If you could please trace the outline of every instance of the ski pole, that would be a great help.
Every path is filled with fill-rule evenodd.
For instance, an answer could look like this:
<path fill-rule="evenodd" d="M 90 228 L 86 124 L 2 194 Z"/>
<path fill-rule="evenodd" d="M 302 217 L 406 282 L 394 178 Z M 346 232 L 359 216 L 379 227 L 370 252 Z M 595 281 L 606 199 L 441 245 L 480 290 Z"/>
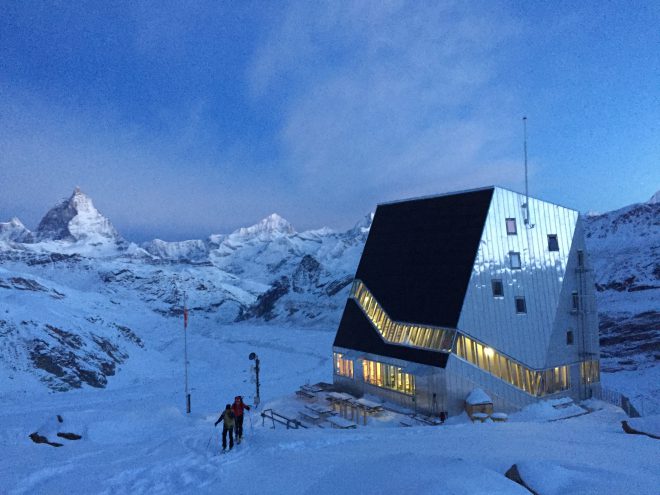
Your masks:
<path fill-rule="evenodd" d="M 250 422 L 250 428 L 251 436 L 253 436 L 253 427 L 251 415 L 251 411 L 248 410 L 248 415 Z"/>
<path fill-rule="evenodd" d="M 215 431 L 215 427 L 214 427 L 207 443 L 206 450 L 207 452 L 209 448 L 209 447 L 214 436 Z"/>

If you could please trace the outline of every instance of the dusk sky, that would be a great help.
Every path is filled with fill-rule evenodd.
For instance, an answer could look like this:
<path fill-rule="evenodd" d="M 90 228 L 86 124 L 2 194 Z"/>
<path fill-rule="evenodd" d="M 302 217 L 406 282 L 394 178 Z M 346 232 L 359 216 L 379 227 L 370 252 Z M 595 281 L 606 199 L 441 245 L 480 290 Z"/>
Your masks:
<path fill-rule="evenodd" d="M 299 230 L 328 226 L 339 230 L 350 227 L 380 202 L 494 184 L 524 191 L 522 115 L 528 116 L 530 195 L 584 211 L 604 211 L 646 200 L 660 188 L 660 1 L 509 2 L 192 2 L 180 1 L 90 2 L 3 1 L 0 5 L 0 222 L 17 215 L 32 230 L 49 208 L 79 185 L 125 237 L 132 240 L 201 238 L 255 223 L 274 211 L 286 218 Z"/>

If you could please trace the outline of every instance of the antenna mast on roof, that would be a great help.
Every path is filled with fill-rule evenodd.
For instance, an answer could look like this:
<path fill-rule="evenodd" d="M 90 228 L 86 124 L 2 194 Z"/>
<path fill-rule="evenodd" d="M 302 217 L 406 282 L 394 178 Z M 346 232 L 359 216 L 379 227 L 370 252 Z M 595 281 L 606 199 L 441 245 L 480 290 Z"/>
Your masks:
<path fill-rule="evenodd" d="M 528 167 L 527 144 L 527 125 L 526 127 L 527 117 L 523 115 L 524 141 L 524 160 L 525 182 L 525 202 L 523 206 L 525 209 L 525 216 L 524 221 L 525 225 L 529 225 L 530 221 L 529 208 L 529 202 L 528 179 Z"/>

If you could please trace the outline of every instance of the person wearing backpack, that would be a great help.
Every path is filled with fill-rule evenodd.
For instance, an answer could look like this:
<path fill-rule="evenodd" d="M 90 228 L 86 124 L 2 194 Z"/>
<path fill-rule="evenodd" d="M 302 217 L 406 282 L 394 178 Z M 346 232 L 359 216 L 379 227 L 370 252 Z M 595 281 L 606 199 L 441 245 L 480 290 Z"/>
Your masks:
<path fill-rule="evenodd" d="M 236 396 L 234 402 L 232 406 L 232 410 L 235 417 L 235 429 L 236 441 L 240 444 L 243 434 L 243 427 L 244 411 L 245 409 L 250 410 L 249 406 L 243 402 L 242 396 Z"/>
<path fill-rule="evenodd" d="M 226 404 L 226 408 L 221 414 L 217 421 L 215 423 L 216 428 L 219 422 L 223 422 L 222 442 L 223 452 L 226 451 L 227 443 L 227 434 L 229 434 L 229 451 L 233 448 L 234 444 L 234 440 L 233 438 L 235 422 L 235 416 L 230 404 Z"/>

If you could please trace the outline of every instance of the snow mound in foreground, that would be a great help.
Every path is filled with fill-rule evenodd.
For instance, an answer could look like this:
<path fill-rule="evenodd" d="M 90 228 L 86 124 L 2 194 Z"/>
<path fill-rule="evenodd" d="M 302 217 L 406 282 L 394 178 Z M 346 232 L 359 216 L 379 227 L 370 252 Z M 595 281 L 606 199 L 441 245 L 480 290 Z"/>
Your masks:
<path fill-rule="evenodd" d="M 557 463 L 546 461 L 529 461 L 517 464 L 520 475 L 526 485 L 540 495 L 560 495 L 569 494 L 578 495 L 653 493 L 658 487 L 653 485 L 654 481 L 643 477 L 638 473 L 631 473 L 619 472 L 613 475 L 612 471 L 586 465 Z M 612 456 L 616 456 L 616 452 L 612 452 Z"/>
<path fill-rule="evenodd" d="M 376 455 L 367 463 L 356 462 L 349 457 L 343 462 L 335 463 L 320 476 L 316 482 L 307 488 L 306 493 L 398 493 L 433 494 L 445 493 L 450 494 L 470 494 L 487 493 L 491 495 L 529 495 L 528 491 L 502 474 L 473 462 L 426 453 L 406 454 L 405 459 L 393 449 L 392 453 Z"/>

